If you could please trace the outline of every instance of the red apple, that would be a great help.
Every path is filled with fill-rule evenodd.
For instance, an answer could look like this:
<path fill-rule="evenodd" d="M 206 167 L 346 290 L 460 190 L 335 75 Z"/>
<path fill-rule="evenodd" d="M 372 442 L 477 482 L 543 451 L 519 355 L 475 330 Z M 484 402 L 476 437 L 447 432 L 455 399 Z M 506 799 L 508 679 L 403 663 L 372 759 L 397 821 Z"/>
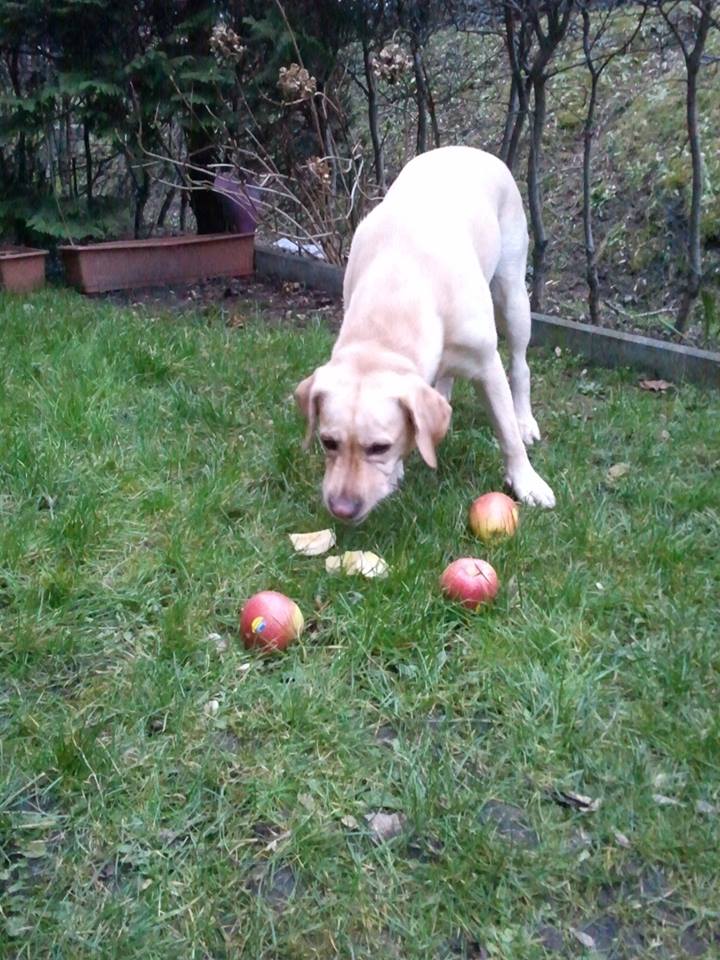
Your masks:
<path fill-rule="evenodd" d="M 519 506 L 511 497 L 499 492 L 490 492 L 479 497 L 472 503 L 469 513 L 469 521 L 471 529 L 475 535 L 486 541 L 515 534 L 519 520 Z"/>
<path fill-rule="evenodd" d="M 484 560 L 467 557 L 456 560 L 447 567 L 443 573 L 440 580 L 441 587 L 446 596 L 451 599 L 459 601 L 465 606 L 476 611 L 482 604 L 492 601 L 499 590 L 499 580 L 493 567 Z"/>
<path fill-rule="evenodd" d="M 304 627 L 303 615 L 296 603 L 281 593 L 274 591 L 262 591 L 251 597 L 244 606 L 241 614 L 240 623 L 244 643 L 247 648 L 255 648 L 268 652 L 285 650 L 288 645 L 299 637 Z"/>

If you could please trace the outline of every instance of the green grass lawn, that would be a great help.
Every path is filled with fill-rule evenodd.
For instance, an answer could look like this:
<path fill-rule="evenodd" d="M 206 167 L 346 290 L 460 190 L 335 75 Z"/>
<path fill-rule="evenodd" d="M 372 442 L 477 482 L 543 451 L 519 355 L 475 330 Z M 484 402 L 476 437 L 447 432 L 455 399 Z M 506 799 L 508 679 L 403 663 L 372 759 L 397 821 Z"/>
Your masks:
<path fill-rule="evenodd" d="M 630 373 L 586 370 L 576 358 L 533 353 L 536 412 L 546 440 L 532 457 L 559 497 L 555 512 L 524 510 L 517 537 L 489 549 L 473 541 L 465 524 L 470 500 L 501 482 L 499 454 L 469 388 L 460 387 L 437 475 L 413 456 L 404 487 L 360 528 L 337 528 L 340 549 L 373 549 L 392 565 L 386 581 L 331 577 L 322 560 L 294 556 L 286 534 L 329 525 L 319 499 L 320 454 L 305 455 L 291 390 L 328 352 L 333 336 L 320 319 L 296 329 L 247 305 L 244 329 L 228 329 L 218 308 L 170 315 L 48 291 L 25 300 L 4 297 L 0 308 L 0 956 L 28 958 L 426 958 L 551 956 L 562 940 L 569 955 L 657 957 L 716 956 L 720 948 L 718 827 L 720 798 L 719 615 L 720 398 L 687 386 L 649 395 Z M 263 659 L 242 649 L 236 620 L 244 598 L 261 588 L 278 588 L 299 601 L 309 626 L 302 640 L 282 656 Z M 473 553 L 491 560 L 503 583 L 494 607 L 473 615 L 441 599 L 437 577 L 450 558 Z M 398 815 L 399 835 L 378 843 L 364 817 L 379 811 Z M 552 799 L 559 789 L 601 800 L 597 811 L 582 813 Z M 620 462 L 629 470 L 613 481 L 607 470 Z"/>

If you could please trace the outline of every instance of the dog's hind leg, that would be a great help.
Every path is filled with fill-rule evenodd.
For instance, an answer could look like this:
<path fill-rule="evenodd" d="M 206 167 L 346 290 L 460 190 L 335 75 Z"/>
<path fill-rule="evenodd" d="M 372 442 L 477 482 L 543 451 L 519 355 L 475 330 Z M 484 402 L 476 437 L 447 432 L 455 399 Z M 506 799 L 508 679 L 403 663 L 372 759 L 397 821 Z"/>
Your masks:
<path fill-rule="evenodd" d="M 500 221 L 501 243 L 501 253 L 490 284 L 497 330 L 507 339 L 510 356 L 509 380 L 517 419 L 523 441 L 527 447 L 540 438 L 539 428 L 531 410 L 530 389 L 530 375 L 526 355 L 531 333 L 531 311 L 525 283 L 528 243 L 527 225 L 519 193 L 515 204 L 508 206 L 503 210 Z"/>

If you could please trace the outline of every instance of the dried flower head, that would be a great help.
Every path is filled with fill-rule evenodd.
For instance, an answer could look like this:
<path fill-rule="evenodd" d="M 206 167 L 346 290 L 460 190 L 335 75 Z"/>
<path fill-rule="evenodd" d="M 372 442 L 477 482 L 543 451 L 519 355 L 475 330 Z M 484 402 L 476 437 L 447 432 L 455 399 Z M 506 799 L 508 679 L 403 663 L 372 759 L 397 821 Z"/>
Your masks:
<path fill-rule="evenodd" d="M 289 101 L 299 101 L 309 99 L 317 90 L 317 81 L 307 70 L 296 63 L 292 63 L 289 67 L 280 67 L 277 85 L 284 100 Z"/>
<path fill-rule="evenodd" d="M 237 63 L 242 57 L 246 50 L 238 34 L 226 24 L 221 23 L 214 25 L 210 39 L 210 49 L 218 61 L 226 61 Z"/>
<path fill-rule="evenodd" d="M 331 176 L 330 167 L 326 158 L 320 157 L 311 157 L 305 164 L 304 168 L 308 173 L 310 178 L 318 186 L 325 188 L 330 185 Z"/>
<path fill-rule="evenodd" d="M 411 68 L 412 60 L 397 42 L 389 42 L 377 54 L 373 55 L 371 63 L 373 72 L 378 79 L 384 80 L 390 84 L 395 84 L 405 72 Z"/>

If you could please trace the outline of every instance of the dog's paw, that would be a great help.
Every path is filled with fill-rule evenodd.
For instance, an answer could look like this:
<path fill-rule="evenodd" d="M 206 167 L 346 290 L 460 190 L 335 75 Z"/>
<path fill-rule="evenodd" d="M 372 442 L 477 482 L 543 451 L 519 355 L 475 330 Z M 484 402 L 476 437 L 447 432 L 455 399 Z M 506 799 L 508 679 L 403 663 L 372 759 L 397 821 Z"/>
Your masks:
<path fill-rule="evenodd" d="M 532 446 L 534 442 L 539 441 L 541 437 L 538 425 L 534 417 L 530 415 L 523 418 L 518 418 L 518 424 L 522 440 L 526 447 Z"/>
<path fill-rule="evenodd" d="M 529 464 L 528 467 L 506 478 L 506 482 L 520 502 L 533 506 L 539 506 L 550 509 L 555 507 L 556 502 L 554 494 L 550 487 Z"/>

